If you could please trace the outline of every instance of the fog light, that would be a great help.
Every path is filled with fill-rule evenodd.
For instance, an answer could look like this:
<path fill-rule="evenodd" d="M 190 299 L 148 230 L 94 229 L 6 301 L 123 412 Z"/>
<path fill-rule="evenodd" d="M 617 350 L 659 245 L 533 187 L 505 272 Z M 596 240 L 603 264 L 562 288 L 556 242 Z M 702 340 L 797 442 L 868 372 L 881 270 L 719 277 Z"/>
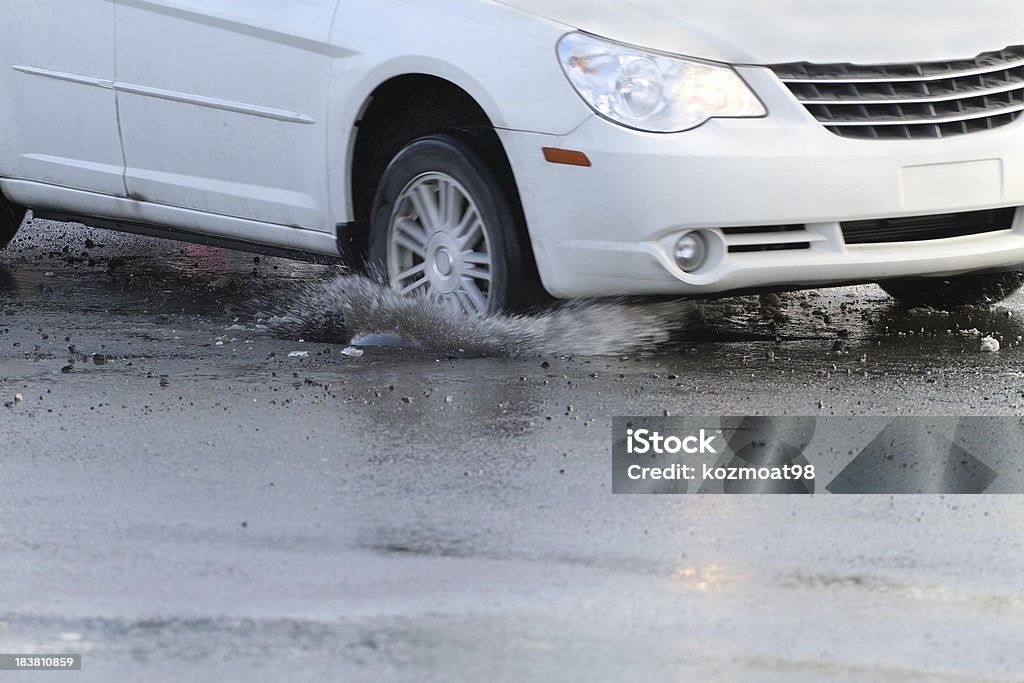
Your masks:
<path fill-rule="evenodd" d="M 678 267 L 685 272 L 692 272 L 700 268 L 706 261 L 708 254 L 708 245 L 706 239 L 698 232 L 691 232 L 680 238 L 675 247 L 674 256 Z"/>

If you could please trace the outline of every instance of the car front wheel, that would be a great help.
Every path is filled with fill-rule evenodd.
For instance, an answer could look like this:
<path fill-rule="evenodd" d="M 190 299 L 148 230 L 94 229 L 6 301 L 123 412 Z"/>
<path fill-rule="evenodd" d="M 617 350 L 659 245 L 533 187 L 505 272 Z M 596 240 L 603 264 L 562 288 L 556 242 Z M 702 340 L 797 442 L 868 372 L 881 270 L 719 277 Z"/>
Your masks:
<path fill-rule="evenodd" d="M 520 310 L 530 304 L 530 294 L 539 288 L 526 260 L 525 235 L 520 212 L 507 187 L 471 145 L 450 135 L 438 135 L 415 140 L 396 155 L 384 174 L 375 197 L 369 236 L 369 259 L 372 273 L 403 294 L 423 297 L 456 306 L 470 316 L 483 316 L 503 310 Z"/>
<path fill-rule="evenodd" d="M 997 303 L 1009 297 L 1024 285 L 1024 271 L 1007 271 L 994 273 L 971 274 L 953 277 L 912 279 L 887 281 L 878 284 L 903 306 L 926 306 L 942 309 L 956 308 L 966 306 L 992 304 Z"/>

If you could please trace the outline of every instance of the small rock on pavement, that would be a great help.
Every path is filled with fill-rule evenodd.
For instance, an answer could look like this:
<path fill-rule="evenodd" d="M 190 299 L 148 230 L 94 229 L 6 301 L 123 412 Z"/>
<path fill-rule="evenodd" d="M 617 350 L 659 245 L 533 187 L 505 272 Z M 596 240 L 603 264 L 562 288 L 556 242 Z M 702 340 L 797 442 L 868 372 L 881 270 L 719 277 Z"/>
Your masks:
<path fill-rule="evenodd" d="M 305 351 L 295 351 L 288 354 L 288 358 L 309 358 L 309 352 Z"/>
<path fill-rule="evenodd" d="M 981 339 L 980 346 L 980 352 L 998 352 L 1000 349 L 1000 345 L 999 341 L 992 337 L 988 336 Z"/>
<path fill-rule="evenodd" d="M 353 347 L 348 347 L 341 352 L 343 356 L 353 358 L 359 358 L 364 355 L 364 351 L 360 349 Z"/>

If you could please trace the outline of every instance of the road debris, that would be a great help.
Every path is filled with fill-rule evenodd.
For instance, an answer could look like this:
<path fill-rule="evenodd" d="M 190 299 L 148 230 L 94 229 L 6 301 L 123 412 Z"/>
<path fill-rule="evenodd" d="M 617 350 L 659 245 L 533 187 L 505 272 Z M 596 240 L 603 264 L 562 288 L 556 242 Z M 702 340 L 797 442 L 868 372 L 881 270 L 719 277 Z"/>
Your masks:
<path fill-rule="evenodd" d="M 992 352 L 998 352 L 1000 349 L 1000 342 L 991 336 L 988 336 L 981 339 L 980 346 L 980 351 L 985 353 Z"/>

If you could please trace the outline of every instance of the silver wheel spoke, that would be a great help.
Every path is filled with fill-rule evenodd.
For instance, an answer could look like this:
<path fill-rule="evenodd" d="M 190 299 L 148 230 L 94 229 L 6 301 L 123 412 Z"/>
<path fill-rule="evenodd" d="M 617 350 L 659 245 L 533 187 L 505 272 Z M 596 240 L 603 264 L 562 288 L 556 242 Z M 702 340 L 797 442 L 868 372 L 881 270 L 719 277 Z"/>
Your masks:
<path fill-rule="evenodd" d="M 458 205 L 461 194 L 453 184 L 449 183 L 442 183 L 440 193 L 440 215 L 443 222 L 443 226 L 450 230 L 456 225 L 458 218 Z"/>
<path fill-rule="evenodd" d="M 396 245 L 403 247 L 417 256 L 421 258 L 425 258 L 425 252 L 424 248 L 405 235 L 398 235 L 394 238 Z"/>
<path fill-rule="evenodd" d="M 463 272 L 464 276 L 477 280 L 482 280 L 487 282 L 491 282 L 491 275 L 490 271 L 470 266 L 472 267 L 466 267 Z"/>
<path fill-rule="evenodd" d="M 426 247 L 429 238 L 421 225 L 407 218 L 401 218 L 396 221 L 394 229 L 395 233 L 393 238 L 396 243 L 410 251 L 420 258 L 424 258 L 426 254 Z"/>
<path fill-rule="evenodd" d="M 452 234 L 455 239 L 462 241 L 473 224 L 480 220 L 476 211 L 472 206 L 467 206 L 465 211 L 459 219 L 457 223 L 453 223 Z"/>
<path fill-rule="evenodd" d="M 468 277 L 463 277 L 461 283 L 461 288 L 470 299 L 478 314 L 484 314 L 487 310 L 488 303 L 487 299 L 479 288 L 474 280 Z"/>
<path fill-rule="evenodd" d="M 476 246 L 476 245 L 483 237 L 483 222 L 476 218 L 469 226 L 466 230 L 465 236 L 458 242 L 462 245 L 463 249 L 469 249 Z"/>
<path fill-rule="evenodd" d="M 464 251 L 462 254 L 462 258 L 465 263 L 490 267 L 491 260 L 489 254 L 485 253 L 470 251 Z"/>
<path fill-rule="evenodd" d="M 424 277 L 412 284 L 405 287 L 400 290 L 402 295 L 407 295 L 425 286 L 429 286 L 429 278 Z"/>
<path fill-rule="evenodd" d="M 477 315 L 478 312 L 470 296 L 466 291 L 460 289 L 456 291 L 458 302 L 465 313 L 469 315 Z"/>
<path fill-rule="evenodd" d="M 407 280 L 415 276 L 420 275 L 424 272 L 426 264 L 422 262 L 404 271 L 397 276 L 397 280 L 400 282 Z"/>
<path fill-rule="evenodd" d="M 441 227 L 437 193 L 428 187 L 426 182 L 416 186 L 410 197 L 420 219 L 420 222 L 428 234 L 432 233 Z"/>
<path fill-rule="evenodd" d="M 421 245 L 425 246 L 429 239 L 428 233 L 420 223 L 410 218 L 404 217 L 397 219 L 395 225 L 396 229 L 403 233 L 407 234 L 411 238 Z"/>

